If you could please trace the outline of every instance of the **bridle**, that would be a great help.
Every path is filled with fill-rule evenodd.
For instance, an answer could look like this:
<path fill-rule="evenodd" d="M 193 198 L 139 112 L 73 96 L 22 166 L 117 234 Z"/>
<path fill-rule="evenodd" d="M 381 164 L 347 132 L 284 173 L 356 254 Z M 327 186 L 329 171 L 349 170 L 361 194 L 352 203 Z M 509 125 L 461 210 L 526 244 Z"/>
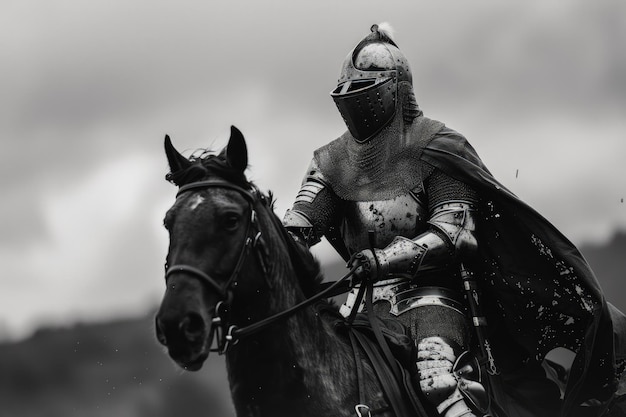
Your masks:
<path fill-rule="evenodd" d="M 241 328 L 228 323 L 228 304 L 233 298 L 231 287 L 236 281 L 247 258 L 251 251 L 255 250 L 261 240 L 261 231 L 257 230 L 257 217 L 254 207 L 258 201 L 266 202 L 265 197 L 255 189 L 251 191 L 230 183 L 224 180 L 208 180 L 189 183 L 179 188 L 177 197 L 183 193 L 194 190 L 210 188 L 223 188 L 237 191 L 248 201 L 251 212 L 250 219 L 246 228 L 245 240 L 236 264 L 227 281 L 222 285 L 205 272 L 196 267 L 184 264 L 166 265 L 165 281 L 174 273 L 181 272 L 187 273 L 205 283 L 219 294 L 220 300 L 215 307 L 209 337 L 210 352 L 226 353 L 229 348 L 243 338 L 266 328 L 273 324 L 322 299 L 348 291 L 354 286 L 351 278 L 358 267 L 357 262 L 346 275 L 334 282 L 326 284 L 325 288 L 311 297 L 283 311 Z M 374 413 L 362 402 L 354 407 L 358 416 L 370 416 Z M 264 277 L 267 283 L 267 270 L 262 256 L 258 250 L 256 252 Z M 362 380 L 357 376 L 359 380 L 359 397 L 363 391 Z M 273 216 L 276 226 L 282 228 L 279 220 Z M 375 334 L 380 333 L 380 329 L 373 327 Z M 353 349 L 357 348 L 352 340 Z M 371 296 L 367 298 L 371 305 Z M 372 312 L 374 306 L 369 305 Z M 371 293 L 371 283 L 368 287 Z M 284 234 L 288 236 L 283 227 Z M 215 341 L 217 347 L 213 347 Z"/>
<path fill-rule="evenodd" d="M 177 264 L 170 266 L 166 266 L 166 272 L 165 276 L 166 282 L 170 275 L 179 272 L 185 272 L 194 276 L 207 284 L 217 292 L 224 301 L 228 295 L 228 291 L 237 278 L 246 259 L 250 251 L 257 243 L 261 235 L 260 231 L 253 235 L 253 227 L 256 223 L 256 213 L 254 209 L 255 196 L 252 192 L 231 183 L 221 180 L 206 180 L 191 183 L 181 186 L 176 196 L 177 198 L 182 194 L 192 190 L 211 188 L 216 188 L 231 189 L 237 191 L 248 201 L 251 211 L 250 220 L 247 226 L 245 241 L 237 261 L 236 265 L 227 281 L 223 284 L 219 283 L 208 274 L 198 268 L 184 264 Z"/>
<path fill-rule="evenodd" d="M 250 220 L 246 227 L 245 240 L 234 268 L 229 277 L 223 285 L 218 282 L 207 273 L 196 267 L 184 264 L 165 265 L 165 278 L 166 282 L 172 274 L 181 272 L 186 273 L 198 279 L 217 292 L 221 300 L 216 304 L 209 337 L 211 347 L 214 339 L 217 335 L 217 347 L 209 350 L 223 355 L 229 347 L 248 335 L 255 333 L 309 305 L 329 296 L 338 294 L 337 290 L 352 276 L 356 266 L 340 279 L 332 283 L 315 295 L 288 309 L 242 328 L 228 324 L 227 318 L 228 306 L 231 288 L 236 281 L 250 253 L 259 246 L 262 234 L 257 228 L 257 216 L 254 207 L 257 201 L 266 201 L 265 197 L 257 189 L 248 190 L 221 179 L 214 179 L 189 183 L 180 187 L 175 197 L 190 191 L 211 188 L 218 188 L 234 190 L 241 194 L 248 202 L 250 209 Z M 264 275 L 267 282 L 267 269 L 264 261 L 259 251 L 255 251 L 259 260 Z M 349 291 L 350 286 L 345 286 L 341 292 Z"/>

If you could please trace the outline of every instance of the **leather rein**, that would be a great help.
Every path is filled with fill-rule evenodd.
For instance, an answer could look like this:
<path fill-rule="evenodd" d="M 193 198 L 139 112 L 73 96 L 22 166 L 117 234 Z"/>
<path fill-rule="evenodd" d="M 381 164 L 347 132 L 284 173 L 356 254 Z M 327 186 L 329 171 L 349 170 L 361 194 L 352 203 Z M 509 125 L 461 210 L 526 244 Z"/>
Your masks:
<path fill-rule="evenodd" d="M 229 277 L 223 284 L 217 281 L 209 274 L 194 266 L 183 264 L 166 265 L 165 281 L 174 273 L 186 273 L 206 284 L 220 296 L 220 301 L 216 304 L 209 337 L 212 347 L 214 339 L 217 335 L 217 348 L 211 348 L 211 352 L 225 353 L 229 347 L 237 343 L 240 339 L 260 331 L 273 324 L 322 299 L 348 290 L 349 286 L 342 285 L 351 277 L 356 267 L 352 268 L 345 276 L 327 286 L 323 290 L 288 309 L 241 328 L 228 322 L 226 315 L 228 308 L 227 304 L 232 293 L 231 288 L 238 277 L 250 253 L 254 251 L 259 259 L 264 275 L 268 274 L 260 252 L 255 250 L 259 244 L 262 234 L 257 228 L 257 216 L 254 207 L 257 202 L 265 202 L 266 198 L 255 189 L 249 190 L 220 179 L 215 179 L 194 182 L 181 186 L 177 192 L 176 197 L 189 191 L 211 188 L 218 188 L 234 190 L 241 194 L 247 201 L 251 210 L 250 220 L 246 227 L 245 239 L 236 264 Z"/>

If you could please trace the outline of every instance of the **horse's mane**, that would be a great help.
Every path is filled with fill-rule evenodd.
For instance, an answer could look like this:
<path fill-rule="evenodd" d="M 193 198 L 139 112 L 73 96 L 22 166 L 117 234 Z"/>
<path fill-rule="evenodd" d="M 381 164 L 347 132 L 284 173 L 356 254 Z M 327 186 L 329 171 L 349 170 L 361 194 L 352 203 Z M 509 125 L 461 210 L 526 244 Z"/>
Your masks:
<path fill-rule="evenodd" d="M 289 251 L 290 256 L 300 282 L 300 286 L 305 296 L 310 297 L 316 294 L 320 288 L 324 277 L 323 276 L 319 262 L 315 258 L 306 246 L 296 241 L 286 230 L 281 224 L 280 230 L 283 232 L 284 239 Z M 278 219 L 274 213 L 274 218 Z M 301 278 L 308 277 L 305 279 Z"/>
<path fill-rule="evenodd" d="M 217 155 L 208 149 L 199 149 L 188 160 L 193 163 L 186 168 L 175 172 L 171 172 L 166 175 L 166 180 L 180 187 L 189 183 L 206 179 L 213 176 L 217 176 L 225 180 L 248 190 L 255 190 L 260 196 L 260 192 L 254 183 L 248 180 L 245 174 L 229 165 L 226 158 L 225 149 Z M 285 242 L 301 288 L 305 297 L 311 297 L 319 291 L 323 279 L 320 264 L 307 247 L 297 242 L 293 238 L 286 230 L 274 211 L 275 198 L 270 190 L 267 196 L 261 199 L 269 217 L 274 225 L 280 238 Z"/>

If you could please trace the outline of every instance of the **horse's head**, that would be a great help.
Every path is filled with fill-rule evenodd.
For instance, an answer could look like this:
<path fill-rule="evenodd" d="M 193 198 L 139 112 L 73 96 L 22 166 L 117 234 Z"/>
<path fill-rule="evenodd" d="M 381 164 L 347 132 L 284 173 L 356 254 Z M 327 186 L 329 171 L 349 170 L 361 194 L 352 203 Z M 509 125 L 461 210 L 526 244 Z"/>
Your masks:
<path fill-rule="evenodd" d="M 169 355 L 182 367 L 189 370 L 199 370 L 211 349 L 215 321 L 219 320 L 216 307 L 220 301 L 227 302 L 234 287 L 255 286 L 248 278 L 244 286 L 239 281 L 250 248 L 255 242 L 254 204 L 260 197 L 243 175 L 247 165 L 247 148 L 241 131 L 232 126 L 229 143 L 219 155 L 210 155 L 187 159 L 176 150 L 166 135 L 165 149 L 170 168 L 169 180 L 180 187 L 175 202 L 165 216 L 164 225 L 169 232 L 170 242 L 166 263 L 166 291 L 155 320 L 158 341 L 168 348 Z"/>

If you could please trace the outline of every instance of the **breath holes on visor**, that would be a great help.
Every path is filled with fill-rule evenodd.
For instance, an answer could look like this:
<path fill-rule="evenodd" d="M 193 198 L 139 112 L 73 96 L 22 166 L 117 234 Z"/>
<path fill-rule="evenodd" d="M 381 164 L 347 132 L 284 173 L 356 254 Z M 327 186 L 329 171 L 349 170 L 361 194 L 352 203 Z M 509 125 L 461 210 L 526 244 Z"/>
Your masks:
<path fill-rule="evenodd" d="M 394 70 L 382 76 L 372 77 L 372 76 L 348 80 L 338 85 L 330 94 L 353 137 L 359 142 L 367 140 L 376 134 L 392 120 L 396 110 L 397 88 L 397 77 Z"/>

